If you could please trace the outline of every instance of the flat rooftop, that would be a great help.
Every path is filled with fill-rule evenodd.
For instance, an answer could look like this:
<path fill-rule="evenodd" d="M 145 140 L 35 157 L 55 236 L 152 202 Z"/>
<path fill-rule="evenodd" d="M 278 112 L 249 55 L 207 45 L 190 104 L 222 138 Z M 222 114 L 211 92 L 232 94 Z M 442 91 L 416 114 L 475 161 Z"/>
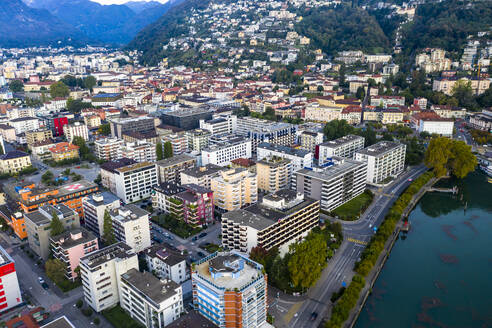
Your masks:
<path fill-rule="evenodd" d="M 91 232 L 81 227 L 64 232 L 61 234 L 56 236 L 52 236 L 51 239 L 55 242 L 59 243 L 59 246 L 64 249 L 69 249 L 75 246 L 88 243 L 92 241 L 97 241 L 97 237 Z"/>
<path fill-rule="evenodd" d="M 331 166 L 324 168 L 318 168 L 313 170 L 304 168 L 295 173 L 307 176 L 321 180 L 328 181 L 336 178 L 357 167 L 367 165 L 363 162 L 357 161 L 349 159 L 345 159 L 342 163 Z"/>
<path fill-rule="evenodd" d="M 357 153 L 373 156 L 376 156 L 381 155 L 387 152 L 397 148 L 401 146 L 402 144 L 395 142 L 385 141 L 381 141 L 377 143 L 368 147 L 357 151 Z"/>
<path fill-rule="evenodd" d="M 59 204 L 55 205 L 45 205 L 41 207 L 37 210 L 29 213 L 24 213 L 24 216 L 31 220 L 35 224 L 39 226 L 41 225 L 50 224 L 51 220 L 51 217 L 45 215 L 43 212 L 49 213 L 51 215 L 54 211 L 58 215 L 61 220 L 63 216 L 64 217 L 68 217 L 74 215 L 76 212 L 63 204 Z"/>
<path fill-rule="evenodd" d="M 122 280 L 131 286 L 140 293 L 140 295 L 155 303 L 157 306 L 161 303 L 177 294 L 176 289 L 180 286 L 172 280 L 161 280 L 156 277 L 150 272 L 140 272 L 136 269 L 132 269 L 121 275 Z"/>
<path fill-rule="evenodd" d="M 166 159 L 163 159 L 156 162 L 157 165 L 161 167 L 166 167 L 175 165 L 191 161 L 195 161 L 196 163 L 196 159 L 194 157 L 184 154 L 179 154 Z"/>
<path fill-rule="evenodd" d="M 311 152 L 301 149 L 297 149 L 286 146 L 268 143 L 261 143 L 258 145 L 258 149 L 262 148 L 268 150 L 299 157 L 304 157 Z"/>
<path fill-rule="evenodd" d="M 110 214 L 113 220 L 116 220 L 122 222 L 126 222 L 139 219 L 144 216 L 149 214 L 150 213 L 146 211 L 135 205 L 131 204 L 127 204 L 127 205 L 114 209 L 110 211 Z"/>
<path fill-rule="evenodd" d="M 89 269 L 95 268 L 98 266 L 115 258 L 126 259 L 136 255 L 132 248 L 123 242 L 119 242 L 91 253 L 86 256 L 81 258 L 81 263 L 85 264 Z"/>
<path fill-rule="evenodd" d="M 247 285 L 257 278 L 263 276 L 261 270 L 261 266 L 257 267 L 253 266 L 251 262 L 233 252 L 228 253 L 224 252 L 220 253 L 215 253 L 215 256 L 205 258 L 205 261 L 201 262 L 199 261 L 196 265 L 196 270 L 201 277 L 221 288 L 232 290 L 235 288 L 240 289 Z M 236 258 L 240 258 L 244 260 L 244 266 L 237 276 L 238 277 L 224 276 L 213 279 L 210 270 L 211 266 L 216 268 L 225 262 L 231 260 L 231 255 Z"/>
<path fill-rule="evenodd" d="M 356 140 L 360 140 L 360 139 L 364 140 L 364 138 L 360 136 L 350 134 L 340 138 L 322 143 L 320 146 L 322 146 L 330 148 L 335 148 L 352 142 Z"/>
<path fill-rule="evenodd" d="M 192 168 L 184 171 L 182 173 L 193 177 L 198 178 L 208 175 L 216 174 L 220 171 L 224 170 L 224 168 L 214 164 L 207 164 L 207 165 L 199 167 Z"/>

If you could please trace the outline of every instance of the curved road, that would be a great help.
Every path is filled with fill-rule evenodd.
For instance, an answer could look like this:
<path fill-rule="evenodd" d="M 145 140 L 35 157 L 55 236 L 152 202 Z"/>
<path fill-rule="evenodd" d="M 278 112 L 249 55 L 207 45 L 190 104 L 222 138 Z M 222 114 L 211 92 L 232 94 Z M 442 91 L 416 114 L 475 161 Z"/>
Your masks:
<path fill-rule="evenodd" d="M 365 211 L 359 220 L 351 222 L 342 222 L 344 235 L 344 240 L 341 246 L 326 267 L 316 285 L 308 291 L 307 297 L 302 303 L 297 312 L 288 323 L 281 324 L 282 327 L 318 327 L 322 320 L 327 315 L 328 307 L 332 305 L 330 299 L 333 292 L 338 291 L 344 281 L 348 286 L 354 273 L 353 270 L 355 263 L 359 258 L 366 244 L 374 233 L 374 227 L 379 226 L 390 207 L 397 198 L 410 183 L 409 179 L 414 179 L 427 170 L 423 164 L 412 168 L 405 172 L 390 185 L 375 193 L 374 200 L 370 207 Z M 273 307 L 290 307 L 293 302 L 282 301 L 282 299 L 275 298 Z M 311 321 L 311 314 L 314 312 L 318 313 L 317 319 Z M 283 311 L 279 312 L 271 308 L 272 312 L 281 315 Z"/>

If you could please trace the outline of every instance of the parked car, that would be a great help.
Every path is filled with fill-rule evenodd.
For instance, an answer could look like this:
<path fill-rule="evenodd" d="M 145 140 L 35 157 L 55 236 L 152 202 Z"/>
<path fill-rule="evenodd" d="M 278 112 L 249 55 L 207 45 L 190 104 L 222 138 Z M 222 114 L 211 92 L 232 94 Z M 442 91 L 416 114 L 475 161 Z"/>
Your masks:
<path fill-rule="evenodd" d="M 315 321 L 318 316 L 318 313 L 316 312 L 312 312 L 310 319 L 310 321 Z"/>
<path fill-rule="evenodd" d="M 203 238 L 204 237 L 208 235 L 206 234 L 208 233 L 204 232 L 200 234 L 199 233 L 199 238 Z"/>
<path fill-rule="evenodd" d="M 197 255 L 201 258 L 205 257 L 206 256 L 203 252 L 199 251 L 198 253 L 197 251 Z"/>

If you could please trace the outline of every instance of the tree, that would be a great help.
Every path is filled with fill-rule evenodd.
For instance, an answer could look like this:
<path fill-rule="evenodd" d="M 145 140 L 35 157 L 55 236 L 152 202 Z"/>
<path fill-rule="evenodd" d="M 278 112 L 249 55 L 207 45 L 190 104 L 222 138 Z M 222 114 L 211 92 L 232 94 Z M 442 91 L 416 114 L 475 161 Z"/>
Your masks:
<path fill-rule="evenodd" d="M 65 278 L 66 266 L 63 262 L 58 259 L 50 259 L 46 261 L 45 266 L 46 275 L 54 282 L 58 284 L 64 280 Z"/>
<path fill-rule="evenodd" d="M 457 99 L 459 105 L 468 109 L 476 109 L 477 105 L 474 99 L 471 85 L 471 81 L 459 80 L 454 85 L 452 89 L 452 93 L 453 97 Z"/>
<path fill-rule="evenodd" d="M 92 92 L 93 91 L 93 87 L 97 84 L 97 81 L 95 77 L 93 76 L 89 76 L 83 79 L 83 81 L 84 87 Z"/>
<path fill-rule="evenodd" d="M 0 143 L 0 155 L 3 155 L 4 154 L 4 150 L 2 145 Z"/>
<path fill-rule="evenodd" d="M 288 262 L 288 267 L 291 279 L 294 286 L 304 288 L 308 288 L 314 285 L 320 276 L 326 262 L 327 254 L 327 246 L 326 242 L 321 234 L 310 233 L 304 242 L 293 244 L 290 250 L 292 254 Z"/>
<path fill-rule="evenodd" d="M 44 184 L 50 184 L 54 176 L 52 172 L 48 170 L 41 176 L 41 179 Z"/>
<path fill-rule="evenodd" d="M 355 129 L 350 125 L 348 124 L 346 120 L 332 120 L 325 125 L 324 129 L 324 133 L 328 140 L 333 140 L 354 132 Z"/>
<path fill-rule="evenodd" d="M 276 121 L 276 119 L 275 110 L 271 107 L 266 107 L 265 111 L 263 115 L 264 118 L 268 120 Z"/>
<path fill-rule="evenodd" d="M 162 160 L 164 158 L 163 151 L 163 147 L 161 142 L 157 142 L 156 145 L 156 154 L 157 160 Z"/>
<path fill-rule="evenodd" d="M 58 216 L 54 210 L 51 214 L 52 218 L 51 220 L 50 227 L 51 236 L 55 236 L 60 234 L 64 232 L 66 230 L 65 229 Z"/>
<path fill-rule="evenodd" d="M 376 133 L 372 128 L 368 126 L 365 130 L 359 129 L 356 133 L 361 136 L 365 138 L 365 147 L 367 147 L 373 145 L 377 140 Z"/>
<path fill-rule="evenodd" d="M 77 85 L 77 78 L 71 75 L 65 75 L 65 76 L 59 80 L 69 87 L 76 87 Z"/>
<path fill-rule="evenodd" d="M 111 124 L 108 123 L 100 125 L 98 129 L 98 133 L 102 135 L 109 135 L 111 134 L 111 130 L 110 125 Z"/>
<path fill-rule="evenodd" d="M 78 136 L 74 136 L 71 143 L 79 147 L 79 150 L 80 156 L 84 158 L 85 157 L 89 154 L 90 154 L 90 150 L 85 141 L 82 137 Z"/>
<path fill-rule="evenodd" d="M 169 158 L 173 157 L 173 150 L 171 142 L 167 141 L 164 144 L 164 158 Z"/>
<path fill-rule="evenodd" d="M 485 92 L 479 96 L 478 96 L 477 100 L 478 104 L 482 107 L 492 107 L 492 86 L 485 91 Z"/>
<path fill-rule="evenodd" d="M 62 82 L 60 80 L 59 82 L 53 83 L 50 87 L 50 94 L 52 98 L 56 98 L 59 97 L 64 98 L 68 96 L 70 92 L 69 88 Z"/>
<path fill-rule="evenodd" d="M 466 175 L 474 170 L 477 164 L 477 160 L 471 150 L 471 147 L 462 141 L 454 140 L 443 137 L 436 137 L 431 139 L 425 155 L 424 161 L 426 165 L 434 170 L 434 174 L 438 177 L 446 175 L 447 171 L 459 178 L 464 178 Z"/>
<path fill-rule="evenodd" d="M 83 102 L 82 100 L 78 99 L 74 100 L 73 98 L 69 97 L 67 100 L 67 108 L 69 112 L 76 114 L 80 113 L 82 109 L 87 108 L 91 108 L 92 106 L 92 104 L 91 103 Z"/>
<path fill-rule="evenodd" d="M 13 81 L 9 82 L 9 90 L 13 92 L 22 92 L 24 89 L 24 83 L 20 80 L 11 80 Z"/>
<path fill-rule="evenodd" d="M 103 239 L 106 245 L 111 245 L 115 243 L 116 241 L 116 237 L 115 239 L 112 223 L 112 219 L 107 209 L 104 214 L 103 231 Z"/>
<path fill-rule="evenodd" d="M 359 86 L 356 92 L 356 97 L 361 100 L 363 100 L 365 96 L 365 91 L 364 87 L 360 86 L 360 88 Z"/>

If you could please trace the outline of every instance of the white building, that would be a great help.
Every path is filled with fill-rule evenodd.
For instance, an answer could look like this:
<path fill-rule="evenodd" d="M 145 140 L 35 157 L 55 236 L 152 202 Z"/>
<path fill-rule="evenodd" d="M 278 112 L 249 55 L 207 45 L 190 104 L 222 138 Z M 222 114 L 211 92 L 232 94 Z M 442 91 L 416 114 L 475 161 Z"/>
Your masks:
<path fill-rule="evenodd" d="M 113 231 L 116 239 L 123 242 L 132 248 L 136 252 L 138 253 L 151 246 L 149 212 L 148 212 L 133 204 L 130 204 L 114 209 L 109 212 L 112 221 Z"/>
<path fill-rule="evenodd" d="M 95 154 L 97 158 L 108 161 L 115 160 L 119 158 L 118 152 L 120 148 L 124 143 L 124 141 L 115 137 L 109 137 L 107 138 L 103 138 L 96 140 L 94 144 L 95 146 Z"/>
<path fill-rule="evenodd" d="M 0 311 L 4 312 L 22 303 L 23 302 L 16 271 L 15 263 L 11 256 L 7 252 L 4 248 L 0 246 L 0 295 L 1 295 L 0 302 Z"/>
<path fill-rule="evenodd" d="M 436 118 L 432 118 L 422 118 L 419 120 L 418 131 L 420 133 L 425 131 L 431 134 L 437 134 L 441 136 L 451 137 L 453 135 L 454 123 L 454 119 Z"/>
<path fill-rule="evenodd" d="M 303 169 L 296 172 L 296 188 L 298 193 L 302 193 L 306 196 L 320 201 L 321 209 L 325 211 L 330 211 L 344 204 L 364 192 L 366 184 L 367 168 L 367 163 L 357 161 L 338 157 L 340 158 L 336 158 L 336 163 L 325 168 Z"/>
<path fill-rule="evenodd" d="M 7 110 L 7 118 L 10 120 L 19 118 L 30 117 L 35 117 L 34 108 L 29 107 L 19 108 L 21 107 L 16 107 L 9 110 Z"/>
<path fill-rule="evenodd" d="M 231 133 L 235 133 L 237 128 L 237 117 L 234 115 L 218 114 L 214 114 L 213 119 L 208 121 L 200 120 L 200 128 L 210 131 L 212 135 L 216 134 Z"/>
<path fill-rule="evenodd" d="M 395 177 L 403 171 L 405 162 L 406 145 L 387 141 L 381 141 L 373 145 L 358 151 L 354 154 L 354 159 L 358 161 L 363 161 L 367 162 L 367 182 L 370 184 L 380 184 L 390 177 Z"/>
<path fill-rule="evenodd" d="M 154 162 L 157 160 L 156 151 L 156 146 L 148 142 L 141 140 L 143 141 L 132 142 L 128 142 L 124 144 L 121 144 L 118 150 L 118 159 L 123 157 L 132 159 L 138 162 Z"/>
<path fill-rule="evenodd" d="M 120 301 L 121 275 L 131 269 L 138 269 L 139 267 L 137 254 L 133 251 L 131 247 L 121 242 L 120 242 L 94 252 L 80 259 L 80 268 L 85 302 L 88 304 L 97 312 L 113 307 Z"/>
<path fill-rule="evenodd" d="M 152 273 L 146 272 L 141 273 L 138 269 L 132 269 L 121 275 L 120 293 L 120 306 L 129 313 L 131 317 L 135 319 L 147 328 L 166 327 L 181 316 L 184 311 L 183 306 L 183 295 L 181 286 L 170 280 L 161 280 L 155 277 Z"/>
<path fill-rule="evenodd" d="M 27 131 L 31 131 L 39 129 L 40 125 L 39 123 L 39 119 L 38 119 L 34 117 L 20 117 L 22 118 L 13 119 L 9 121 L 9 124 L 13 127 L 14 127 L 16 134 L 18 135 Z"/>
<path fill-rule="evenodd" d="M 88 128 L 85 124 L 78 122 L 73 122 L 75 123 L 63 125 L 63 129 L 64 135 L 65 135 L 68 142 L 72 142 L 75 136 L 76 137 L 82 137 L 85 141 L 89 140 Z"/>
<path fill-rule="evenodd" d="M 364 148 L 364 143 L 365 139 L 363 137 L 355 135 L 347 135 L 340 138 L 334 140 L 328 141 L 319 145 L 319 156 L 318 154 L 319 165 L 322 165 L 327 162 L 331 161 L 330 159 L 335 156 L 348 158 L 352 158 L 356 151 Z"/>
<path fill-rule="evenodd" d="M 93 194 L 86 197 L 82 200 L 84 211 L 84 217 L 85 227 L 94 232 L 97 236 L 101 237 L 103 234 L 104 216 L 106 209 L 109 213 L 109 211 L 120 207 L 120 199 L 113 194 L 109 192 L 103 192 L 101 193 Z"/>
<path fill-rule="evenodd" d="M 259 143 L 257 150 L 257 160 L 259 161 L 267 157 L 275 156 L 288 159 L 291 161 L 293 173 L 294 172 L 301 169 L 306 167 L 310 169 L 313 165 L 313 154 L 308 151 L 300 149 L 296 149 L 286 146 L 277 145 L 268 143 Z"/>
<path fill-rule="evenodd" d="M 122 199 L 126 203 L 132 203 L 151 196 L 152 187 L 158 184 L 157 171 L 154 163 L 147 162 L 142 162 L 118 168 L 114 170 L 114 176 L 115 190 L 118 197 Z"/>
<path fill-rule="evenodd" d="M 186 261 L 186 257 L 177 251 L 163 247 L 162 245 L 154 245 L 144 251 L 147 266 L 149 271 L 154 273 L 158 278 L 171 280 L 178 284 L 181 284 L 190 279 L 190 273 L 187 268 Z"/>
<path fill-rule="evenodd" d="M 221 166 L 225 166 L 230 165 L 232 160 L 240 158 L 251 158 L 252 156 L 251 140 L 232 135 L 221 135 L 214 138 L 210 138 L 210 146 L 202 151 L 202 165 L 213 164 Z"/>

